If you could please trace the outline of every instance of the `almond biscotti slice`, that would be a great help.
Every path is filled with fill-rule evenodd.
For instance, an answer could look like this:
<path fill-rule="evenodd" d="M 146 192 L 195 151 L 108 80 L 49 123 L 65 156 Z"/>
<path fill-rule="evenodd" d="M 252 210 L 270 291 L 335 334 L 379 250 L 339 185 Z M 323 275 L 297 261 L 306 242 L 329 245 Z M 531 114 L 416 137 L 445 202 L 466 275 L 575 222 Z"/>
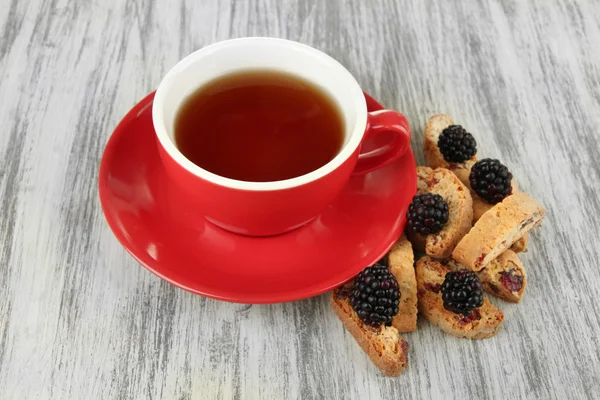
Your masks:
<path fill-rule="evenodd" d="M 447 273 L 451 270 L 438 261 L 426 256 L 418 260 L 416 267 L 416 273 L 419 303 L 419 313 L 425 316 L 431 323 L 440 327 L 443 331 L 459 338 L 480 339 L 492 337 L 498 332 L 501 327 L 504 317 L 503 313 L 486 299 L 481 307 L 477 308 L 467 316 L 456 314 L 444 308 L 442 299 L 441 286 Z"/>
<path fill-rule="evenodd" d="M 414 265 L 414 256 L 411 244 L 404 234 L 401 237 L 388 254 L 388 268 L 397 280 L 401 295 L 397 315 L 392 318 L 392 325 L 400 332 L 410 332 L 416 330 L 417 320 L 417 289 Z"/>
<path fill-rule="evenodd" d="M 494 205 L 487 202 L 480 197 L 474 192 L 470 189 L 470 184 L 466 184 L 471 193 L 473 204 L 473 225 L 477 222 L 485 212 L 489 211 Z M 526 248 L 528 241 L 528 233 L 525 233 L 525 235 L 518 239 L 512 244 L 511 249 L 516 253 L 523 252 Z M 514 180 L 512 182 L 513 194 L 520 191 L 518 186 Z"/>
<path fill-rule="evenodd" d="M 472 198 L 473 204 L 473 225 L 477 222 L 485 212 L 489 211 L 494 205 L 487 202 L 479 197 L 475 192 L 471 191 Z M 512 245 L 510 249 L 516 253 L 519 253 L 525 251 L 528 241 L 528 233 L 525 233 L 522 237 L 518 238 Z M 513 189 L 513 194 L 519 192 L 519 189 L 514 179 L 512 183 Z M 470 190 L 470 186 L 468 185 L 468 186 Z"/>
<path fill-rule="evenodd" d="M 536 201 L 522 192 L 518 192 L 507 197 L 501 202 L 495 205 L 482 216 L 468 233 L 458 244 L 452 254 L 454 259 L 474 271 L 478 271 L 485 267 L 513 244 L 518 239 L 522 237 L 530 230 L 540 225 L 545 215 L 545 209 Z"/>
<path fill-rule="evenodd" d="M 485 291 L 490 294 L 512 303 L 519 303 L 526 288 L 527 278 L 525 270 L 521 261 L 515 252 L 511 250 L 506 250 L 497 258 L 493 260 L 483 269 L 477 272 Z"/>
<path fill-rule="evenodd" d="M 467 185 L 469 180 L 470 169 L 477 159 L 475 156 L 468 160 L 462 163 L 451 163 L 446 161 L 439 149 L 438 144 L 439 137 L 443 130 L 454 123 L 448 114 L 436 114 L 431 117 L 426 126 L 424 137 L 424 152 L 428 165 L 432 168 L 445 168 L 451 170 L 460 180 L 463 184 Z"/>
<path fill-rule="evenodd" d="M 416 250 L 437 258 L 448 258 L 457 244 L 471 230 L 472 218 L 472 199 L 468 189 L 450 170 L 443 168 L 432 169 L 428 167 L 417 167 L 417 174 L 418 178 L 417 187 L 418 193 L 433 193 L 438 194 L 448 203 L 448 221 L 438 233 L 428 235 L 424 237 L 414 232 L 409 228 L 407 232 L 409 239 Z"/>
<path fill-rule="evenodd" d="M 332 308 L 345 327 L 352 335 L 363 350 L 369 357 L 374 364 L 387 376 L 399 376 L 408 364 L 408 355 L 409 349 L 408 344 L 400 335 L 397 329 L 392 326 L 373 327 L 362 322 L 350 304 L 349 298 L 352 286 L 348 284 L 341 288 L 334 290 L 331 297 L 330 304 Z"/>
<path fill-rule="evenodd" d="M 493 260 L 484 268 L 476 273 L 480 279 L 484 290 L 488 293 L 509 302 L 515 303 L 519 303 L 522 297 L 526 287 L 527 279 L 526 273 L 522 263 L 517 254 L 511 250 L 507 250 L 497 258 Z M 445 265 L 453 271 L 468 270 L 468 268 L 450 259 L 445 261 Z"/>

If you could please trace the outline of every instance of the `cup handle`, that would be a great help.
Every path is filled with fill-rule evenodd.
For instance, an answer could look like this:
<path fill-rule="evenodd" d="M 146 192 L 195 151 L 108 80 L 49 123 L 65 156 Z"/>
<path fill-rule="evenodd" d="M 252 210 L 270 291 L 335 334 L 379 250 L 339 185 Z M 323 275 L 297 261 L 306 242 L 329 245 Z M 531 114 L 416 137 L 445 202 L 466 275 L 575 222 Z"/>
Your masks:
<path fill-rule="evenodd" d="M 363 141 L 367 138 L 383 132 L 392 132 L 396 134 L 394 140 L 385 146 L 370 151 L 365 153 L 360 153 L 356 166 L 353 172 L 355 174 L 364 174 L 383 167 L 397 160 L 407 151 L 410 146 L 411 130 L 408 122 L 405 116 L 398 112 L 390 110 L 379 110 L 368 113 L 367 126 Z"/>

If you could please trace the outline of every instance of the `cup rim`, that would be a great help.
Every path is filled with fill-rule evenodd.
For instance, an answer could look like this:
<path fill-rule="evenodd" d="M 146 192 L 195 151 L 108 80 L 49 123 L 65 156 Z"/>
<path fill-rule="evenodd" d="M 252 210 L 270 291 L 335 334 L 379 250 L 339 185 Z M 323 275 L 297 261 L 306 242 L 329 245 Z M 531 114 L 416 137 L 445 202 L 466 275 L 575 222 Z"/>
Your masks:
<path fill-rule="evenodd" d="M 217 185 L 235 189 L 253 191 L 270 191 L 287 189 L 304 185 L 320 179 L 336 170 L 354 153 L 362 141 L 367 125 L 367 109 L 366 100 L 358 82 L 342 64 L 327 54 L 310 46 L 297 42 L 284 39 L 268 37 L 245 37 L 217 42 L 195 51 L 178 62 L 164 77 L 157 88 L 152 108 L 152 118 L 156 134 L 161 146 L 174 161 L 193 175 Z M 339 79 L 346 79 L 351 91 L 355 92 L 353 103 L 357 114 L 355 125 L 351 128 L 347 142 L 333 159 L 321 167 L 304 175 L 280 181 L 256 182 L 245 181 L 228 178 L 218 175 L 200 167 L 192 162 L 180 152 L 166 129 L 163 114 L 166 93 L 182 71 L 218 50 L 232 46 L 269 43 L 284 45 L 320 58 L 332 67 L 339 69 Z"/>

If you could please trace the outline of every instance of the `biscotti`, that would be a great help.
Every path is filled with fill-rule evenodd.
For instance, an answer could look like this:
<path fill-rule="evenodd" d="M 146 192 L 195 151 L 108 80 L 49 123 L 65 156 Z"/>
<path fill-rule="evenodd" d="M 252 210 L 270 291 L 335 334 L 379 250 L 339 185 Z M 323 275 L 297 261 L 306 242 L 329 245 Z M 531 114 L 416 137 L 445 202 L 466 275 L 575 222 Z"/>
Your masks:
<path fill-rule="evenodd" d="M 495 205 L 482 216 L 468 233 L 458 244 L 452 253 L 453 259 L 475 271 L 479 271 L 511 246 L 518 239 L 522 237 L 530 230 L 540 225 L 545 215 L 545 209 L 537 202 L 526 194 L 519 192 L 505 198 L 502 202 Z"/>
<path fill-rule="evenodd" d="M 409 238 L 416 250 L 437 258 L 445 258 L 450 256 L 455 247 L 471 228 L 472 220 L 472 199 L 468 189 L 450 170 L 443 168 L 432 169 L 427 167 L 417 167 L 417 193 L 430 193 L 439 194 L 448 205 L 448 221 L 439 232 L 423 236 L 409 229 L 407 230 Z"/>
<path fill-rule="evenodd" d="M 428 164 L 432 168 L 445 168 L 451 170 L 459 179 L 463 184 L 467 185 L 469 180 L 469 175 L 471 167 L 478 159 L 474 156 L 468 160 L 462 163 L 450 163 L 445 160 L 438 146 L 439 137 L 443 130 L 454 123 L 448 114 L 436 114 L 430 118 L 425 128 L 424 141 L 424 154 Z"/>
<path fill-rule="evenodd" d="M 417 289 L 414 265 L 414 256 L 411 244 L 404 234 L 393 247 L 388 255 L 388 266 L 390 271 L 397 280 L 401 294 L 398 312 L 392 319 L 392 325 L 400 332 L 410 332 L 416 330 L 417 322 Z"/>
<path fill-rule="evenodd" d="M 480 279 L 484 290 L 491 295 L 513 303 L 519 303 L 525 290 L 527 282 L 526 272 L 521 261 L 516 253 L 511 250 L 507 250 L 497 258 L 493 260 L 484 268 L 476 273 Z M 454 271 L 464 270 L 468 270 L 468 268 L 450 259 L 443 262 L 447 267 Z"/>
<path fill-rule="evenodd" d="M 489 211 L 494 205 L 489 203 L 482 199 L 475 193 L 472 190 L 471 192 L 473 203 L 473 225 L 477 222 L 485 212 Z M 510 249 L 516 253 L 523 252 L 526 248 L 528 241 L 528 233 L 525 233 L 522 237 L 518 238 L 512 245 Z M 513 194 L 519 192 L 518 186 L 513 179 L 512 186 L 513 190 Z M 470 184 L 469 187 L 470 190 Z"/>
<path fill-rule="evenodd" d="M 408 364 L 408 355 L 409 349 L 408 344 L 400 335 L 397 329 L 392 326 L 373 327 L 362 322 L 352 307 L 349 301 L 349 295 L 351 287 L 345 286 L 334 291 L 329 302 L 332 308 L 340 320 L 355 339 L 359 345 L 377 367 L 387 376 L 399 376 Z"/>
<path fill-rule="evenodd" d="M 504 317 L 503 313 L 485 298 L 482 307 L 477 308 L 469 315 L 456 314 L 444 308 L 441 291 L 441 287 L 447 273 L 451 271 L 448 267 L 430 257 L 426 256 L 418 260 L 416 266 L 416 273 L 419 304 L 419 313 L 425 317 L 429 322 L 440 327 L 443 331 L 459 338 L 480 339 L 492 337 L 500 330 Z"/>
<path fill-rule="evenodd" d="M 487 267 L 477 272 L 477 274 L 481 280 L 484 290 L 488 293 L 509 302 L 519 303 L 522 297 L 526 287 L 527 279 L 526 273 L 522 263 L 517 254 L 511 250 L 506 250 L 497 258 L 491 261 Z"/>

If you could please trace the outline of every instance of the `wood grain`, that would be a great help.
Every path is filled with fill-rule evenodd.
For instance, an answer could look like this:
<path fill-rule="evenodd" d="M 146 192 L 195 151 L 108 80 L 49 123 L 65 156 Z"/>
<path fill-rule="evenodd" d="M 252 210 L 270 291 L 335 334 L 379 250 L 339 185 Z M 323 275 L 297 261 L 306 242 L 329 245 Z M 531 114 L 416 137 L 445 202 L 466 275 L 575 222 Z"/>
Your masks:
<path fill-rule="evenodd" d="M 0 287 L 0 399 L 160 398 L 173 399 L 308 399 L 474 398 L 589 399 L 600 396 L 600 311 L 599 244 L 600 200 L 596 191 L 600 184 L 600 2 L 557 0 L 466 2 L 456 1 L 338 0 L 134 1 L 0 0 Z M 507 315 L 503 330 L 492 340 L 473 342 L 456 339 L 420 320 L 418 331 L 404 335 L 412 347 L 409 367 L 399 379 L 383 378 L 336 319 L 325 296 L 294 303 L 259 306 L 228 304 L 202 298 L 172 287 L 139 266 L 118 244 L 104 221 L 96 190 L 98 167 L 105 143 L 121 117 L 141 98 L 156 87 L 164 73 L 186 54 L 217 40 L 252 35 L 278 36 L 307 43 L 336 57 L 355 75 L 361 84 L 387 106 L 405 112 L 414 129 L 413 147 L 420 162 L 424 123 L 432 113 L 446 112 L 477 136 L 481 155 L 500 158 L 509 166 L 522 188 L 546 206 L 549 212 L 543 227 L 533 233 L 523 261 L 528 271 L 528 289 L 520 305 L 494 301 Z"/>

